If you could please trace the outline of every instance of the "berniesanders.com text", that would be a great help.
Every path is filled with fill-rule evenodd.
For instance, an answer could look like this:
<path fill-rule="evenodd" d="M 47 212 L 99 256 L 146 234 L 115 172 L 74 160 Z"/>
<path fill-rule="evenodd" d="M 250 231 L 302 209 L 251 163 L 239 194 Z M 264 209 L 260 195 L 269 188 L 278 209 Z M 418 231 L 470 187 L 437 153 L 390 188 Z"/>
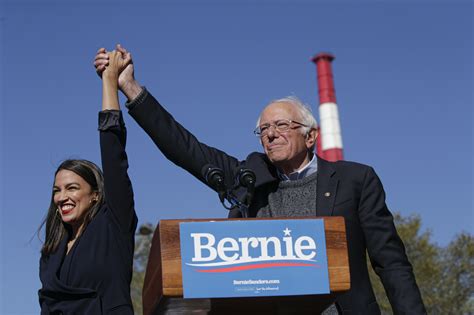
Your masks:
<path fill-rule="evenodd" d="M 266 280 L 258 279 L 254 280 L 250 279 L 248 280 L 233 280 L 233 284 L 236 285 L 252 285 L 259 284 L 257 285 L 268 284 L 280 284 L 280 280 Z"/>

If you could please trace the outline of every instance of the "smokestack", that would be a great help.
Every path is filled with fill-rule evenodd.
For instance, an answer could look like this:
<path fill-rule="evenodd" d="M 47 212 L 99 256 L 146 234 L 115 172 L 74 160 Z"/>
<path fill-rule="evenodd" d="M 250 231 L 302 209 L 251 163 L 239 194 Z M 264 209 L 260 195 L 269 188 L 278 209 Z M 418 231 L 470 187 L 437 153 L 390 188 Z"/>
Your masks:
<path fill-rule="evenodd" d="M 343 160 L 343 149 L 341 131 L 335 93 L 331 63 L 334 59 L 334 56 L 328 53 L 320 53 L 311 60 L 316 64 L 317 70 L 317 75 L 319 98 L 319 115 L 320 119 L 319 134 L 317 148 L 317 154 L 324 159 L 331 161 Z"/>

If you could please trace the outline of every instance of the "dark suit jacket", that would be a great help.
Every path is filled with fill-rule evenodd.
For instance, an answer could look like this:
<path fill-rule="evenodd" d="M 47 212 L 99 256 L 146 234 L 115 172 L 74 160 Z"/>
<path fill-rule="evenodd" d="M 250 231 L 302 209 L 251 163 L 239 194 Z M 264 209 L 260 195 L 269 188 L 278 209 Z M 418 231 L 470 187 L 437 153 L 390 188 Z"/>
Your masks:
<path fill-rule="evenodd" d="M 133 193 L 130 181 L 127 174 L 128 163 L 125 151 L 125 129 L 120 112 L 116 111 L 100 112 L 100 137 L 106 201 L 78 239 L 66 256 L 66 251 L 68 239 L 64 237 L 55 253 L 48 255 L 42 255 L 40 262 L 40 279 L 43 287 L 38 292 L 42 315 L 51 314 L 116 314 L 122 314 L 133 315 L 133 310 L 130 294 L 134 246 L 134 235 L 137 223 L 137 219 L 134 209 Z"/>
<path fill-rule="evenodd" d="M 349 260 L 351 276 L 351 290 L 338 298 L 337 303 L 344 314 L 376 314 L 380 313 L 369 279 L 366 261 L 367 250 L 373 267 L 382 280 L 395 314 L 422 314 L 426 313 L 410 264 L 406 256 L 404 247 L 396 231 L 392 216 L 385 203 L 385 195 L 381 182 L 372 168 L 358 163 L 342 161 L 330 162 L 318 158 L 317 193 L 317 216 L 341 216 L 345 218 L 348 241 Z M 276 188 L 278 181 L 275 168 L 263 153 L 252 153 L 242 162 L 224 152 L 208 146 L 200 142 L 189 132 L 173 119 L 173 117 L 145 90 L 133 103 L 128 104 L 131 115 L 147 133 L 167 158 L 205 183 L 201 169 L 207 164 L 212 164 L 223 169 L 228 187 L 233 187 L 236 168 L 244 166 L 253 170 L 256 174 L 255 196 L 249 209 L 251 217 L 257 216 L 257 210 L 268 203 L 268 193 Z M 244 196 L 243 188 L 235 190 L 236 196 Z M 240 211 L 232 211 L 229 217 L 240 217 Z"/>

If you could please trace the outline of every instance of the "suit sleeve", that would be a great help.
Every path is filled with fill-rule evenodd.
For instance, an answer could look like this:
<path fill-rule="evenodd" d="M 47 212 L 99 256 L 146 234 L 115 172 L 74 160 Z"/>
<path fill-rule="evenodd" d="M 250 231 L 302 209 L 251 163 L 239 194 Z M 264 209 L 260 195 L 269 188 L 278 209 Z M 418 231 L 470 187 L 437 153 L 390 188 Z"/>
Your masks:
<path fill-rule="evenodd" d="M 226 184 L 230 187 L 233 183 L 234 173 L 239 162 L 235 157 L 231 156 L 224 152 L 209 146 L 201 142 L 185 128 L 178 123 L 158 102 L 145 88 L 131 106 L 128 104 L 130 114 L 150 137 L 158 148 L 166 157 L 170 161 L 186 170 L 198 179 L 207 185 L 202 170 L 205 165 L 211 164 L 220 168 L 224 171 Z"/>
<path fill-rule="evenodd" d="M 382 184 L 375 172 L 372 168 L 368 168 L 365 175 L 359 208 L 359 215 L 362 227 L 367 244 L 367 248 L 372 265 L 382 282 L 395 314 L 427 314 L 413 273 L 412 267 L 406 255 L 404 246 L 397 232 L 393 221 L 393 217 L 387 207 L 385 201 L 385 193 Z"/>
<path fill-rule="evenodd" d="M 104 184 L 105 198 L 107 205 L 113 216 L 123 232 L 134 233 L 137 223 L 137 219 L 134 208 L 134 203 L 132 185 L 127 173 L 128 167 L 128 162 L 127 155 L 125 151 L 126 139 L 126 130 L 121 111 L 111 110 L 99 112 L 99 125 L 102 166 L 104 177 Z"/>

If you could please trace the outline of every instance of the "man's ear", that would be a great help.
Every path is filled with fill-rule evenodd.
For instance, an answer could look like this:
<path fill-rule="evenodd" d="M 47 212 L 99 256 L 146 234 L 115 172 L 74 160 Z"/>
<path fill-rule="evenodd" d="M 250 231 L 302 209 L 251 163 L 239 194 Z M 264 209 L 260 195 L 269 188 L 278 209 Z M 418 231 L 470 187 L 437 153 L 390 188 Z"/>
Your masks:
<path fill-rule="evenodd" d="M 316 140 L 319 134 L 317 129 L 313 128 L 306 134 L 306 137 L 305 142 L 308 149 L 309 149 L 315 146 L 316 142 Z"/>

